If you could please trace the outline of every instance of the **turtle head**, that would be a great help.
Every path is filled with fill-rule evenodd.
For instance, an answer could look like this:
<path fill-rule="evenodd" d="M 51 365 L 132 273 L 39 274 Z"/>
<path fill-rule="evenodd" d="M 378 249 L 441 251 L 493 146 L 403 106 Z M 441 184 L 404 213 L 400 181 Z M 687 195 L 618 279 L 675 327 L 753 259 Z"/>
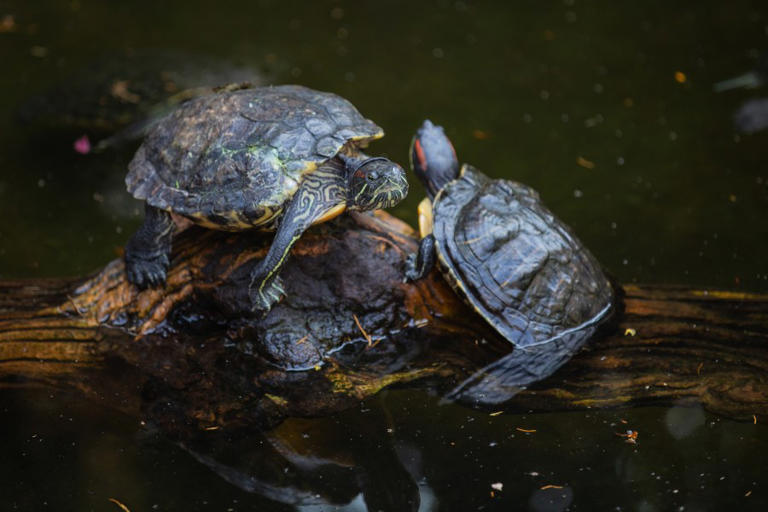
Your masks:
<path fill-rule="evenodd" d="M 408 185 L 404 168 L 392 161 L 383 157 L 374 157 L 362 161 L 350 170 L 348 185 L 348 209 L 361 211 L 392 207 L 399 203 L 408 193 Z"/>
<path fill-rule="evenodd" d="M 425 187 L 431 199 L 449 182 L 457 178 L 459 173 L 459 163 L 453 146 L 441 126 L 435 125 L 429 120 L 425 120 L 422 125 L 417 131 L 412 141 L 410 155 L 411 167 Z"/>

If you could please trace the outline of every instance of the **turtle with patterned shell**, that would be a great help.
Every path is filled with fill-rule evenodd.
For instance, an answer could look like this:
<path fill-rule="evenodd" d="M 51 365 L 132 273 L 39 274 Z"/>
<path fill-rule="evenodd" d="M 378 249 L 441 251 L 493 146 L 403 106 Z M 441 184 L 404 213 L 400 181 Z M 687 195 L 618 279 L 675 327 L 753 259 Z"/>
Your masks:
<path fill-rule="evenodd" d="M 311 225 L 326 221 L 348 210 L 364 211 L 392 207 L 407 195 L 408 185 L 403 168 L 385 157 L 369 157 L 362 150 L 370 142 L 383 136 L 383 130 L 373 122 L 363 117 L 351 103 L 337 95 L 294 85 L 231 89 L 189 101 L 159 122 L 146 138 L 131 162 L 126 180 L 127 189 L 135 198 L 145 201 L 145 221 L 126 245 L 125 260 L 128 280 L 141 289 L 164 284 L 169 261 L 174 227 L 171 211 L 207 228 L 232 231 L 255 229 L 277 232 L 266 256 L 252 269 L 249 293 L 254 310 L 267 311 L 285 294 L 279 275 L 294 244 Z"/>
<path fill-rule="evenodd" d="M 473 400 L 493 403 L 503 401 L 520 388 L 548 376 L 568 360 L 610 315 L 614 299 L 613 289 L 600 264 L 568 227 L 553 215 L 542 203 L 538 193 L 526 185 L 508 180 L 492 179 L 466 163 L 460 169 L 454 148 L 442 128 L 426 120 L 413 138 L 411 150 L 411 167 L 426 188 L 428 196 L 419 206 L 420 245 L 418 253 L 411 255 L 406 264 L 406 280 L 417 280 L 426 275 L 437 262 L 445 278 L 476 312 L 515 348 L 511 354 L 479 372 L 457 389 L 454 395 L 470 395 Z"/>

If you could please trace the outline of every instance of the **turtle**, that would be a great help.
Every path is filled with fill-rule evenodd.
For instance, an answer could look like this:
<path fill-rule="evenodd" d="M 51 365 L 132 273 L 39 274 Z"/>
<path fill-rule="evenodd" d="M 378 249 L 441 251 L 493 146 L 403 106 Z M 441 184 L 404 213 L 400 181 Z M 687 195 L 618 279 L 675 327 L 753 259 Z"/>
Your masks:
<path fill-rule="evenodd" d="M 404 280 L 411 281 L 424 277 L 437 261 L 446 279 L 463 299 L 500 335 L 514 345 L 512 353 L 487 367 L 454 390 L 453 396 L 469 396 L 476 400 L 494 403 L 507 398 L 521 388 L 549 376 L 570 358 L 611 314 L 614 302 L 613 285 L 599 263 L 568 227 L 546 208 L 535 190 L 515 181 L 490 178 L 469 164 L 459 165 L 455 150 L 441 127 L 426 119 L 414 137 L 411 146 L 411 168 L 426 188 L 427 196 L 419 205 L 419 228 L 421 237 L 418 252 L 408 256 Z"/>
<path fill-rule="evenodd" d="M 174 223 L 171 212 L 207 228 L 230 231 L 253 229 L 276 232 L 265 258 L 256 264 L 250 275 L 249 295 L 253 311 L 266 312 L 285 294 L 279 274 L 294 244 L 309 226 L 329 220 L 347 210 L 365 211 L 394 206 L 407 195 L 408 185 L 404 169 L 398 164 L 384 157 L 370 157 L 362 151 L 368 143 L 383 136 L 383 129 L 361 114 L 350 102 L 333 93 L 317 91 L 296 84 L 252 88 L 235 88 L 190 100 L 157 123 L 134 155 L 125 180 L 128 191 L 136 198 L 145 202 L 145 221 L 126 244 L 124 256 L 128 280 L 140 289 L 164 284 L 169 263 Z"/>

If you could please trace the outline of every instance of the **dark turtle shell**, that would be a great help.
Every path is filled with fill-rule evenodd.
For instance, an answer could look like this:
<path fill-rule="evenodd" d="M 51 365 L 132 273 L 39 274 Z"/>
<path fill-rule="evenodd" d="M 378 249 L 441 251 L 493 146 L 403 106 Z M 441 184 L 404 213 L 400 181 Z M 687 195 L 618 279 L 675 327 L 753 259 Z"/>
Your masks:
<path fill-rule="evenodd" d="M 129 193 L 155 207 L 181 214 L 209 227 L 234 230 L 271 225 L 298 188 L 303 176 L 343 150 L 352 152 L 384 134 L 382 129 L 361 115 L 350 102 L 334 94 L 316 91 L 300 86 L 291 85 L 237 90 L 210 95 L 187 102 L 160 122 L 147 137 L 130 164 L 126 182 Z"/>
<path fill-rule="evenodd" d="M 447 184 L 436 196 L 433 207 L 434 219 L 433 231 L 439 261 L 453 285 L 479 313 L 503 336 L 519 347 L 528 347 L 544 343 L 605 316 L 612 302 L 613 291 L 598 262 L 567 227 L 544 206 L 534 190 L 522 184 L 506 180 L 492 180 L 469 165 L 464 165 L 459 178 Z"/>

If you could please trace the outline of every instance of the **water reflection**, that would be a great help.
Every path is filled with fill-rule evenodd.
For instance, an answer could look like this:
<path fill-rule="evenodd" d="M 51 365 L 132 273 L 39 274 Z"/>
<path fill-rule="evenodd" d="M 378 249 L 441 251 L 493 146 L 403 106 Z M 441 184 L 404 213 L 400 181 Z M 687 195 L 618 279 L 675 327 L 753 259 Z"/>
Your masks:
<path fill-rule="evenodd" d="M 705 420 L 704 412 L 700 406 L 679 406 L 670 408 L 667 412 L 665 420 L 668 431 L 676 440 L 680 440 L 693 434 L 699 428 L 703 427 Z"/>
<path fill-rule="evenodd" d="M 768 128 L 768 98 L 753 98 L 744 102 L 735 112 L 733 116 L 733 122 L 737 129 L 744 133 L 753 134 Z M 719 82 L 714 85 L 715 92 L 723 92 L 738 89 L 757 89 L 765 86 L 768 82 L 768 52 L 764 52 L 753 70 L 733 78 Z"/>
<path fill-rule="evenodd" d="M 433 510 L 434 499 L 420 471 L 420 455 L 417 447 L 412 444 L 396 445 L 384 411 L 375 401 L 364 416 L 346 416 L 346 420 L 291 420 L 265 434 L 253 431 L 234 433 L 210 432 L 183 442 L 182 447 L 221 478 L 245 492 L 257 494 L 277 502 L 295 506 L 299 510 L 321 510 L 327 505 L 343 506 L 342 510 L 397 511 L 420 511 Z M 427 496 L 422 506 L 421 495 Z"/>

